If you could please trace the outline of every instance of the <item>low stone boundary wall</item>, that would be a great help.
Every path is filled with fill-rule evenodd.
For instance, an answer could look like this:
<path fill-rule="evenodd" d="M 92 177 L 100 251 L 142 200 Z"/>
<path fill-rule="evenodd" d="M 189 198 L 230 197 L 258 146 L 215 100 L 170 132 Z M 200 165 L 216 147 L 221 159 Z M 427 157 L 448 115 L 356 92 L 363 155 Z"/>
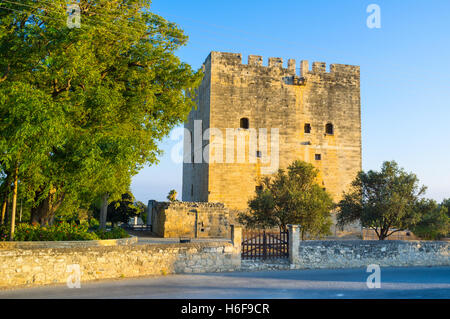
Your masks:
<path fill-rule="evenodd" d="M 241 270 L 249 271 L 268 270 L 305 269 L 332 268 L 353 268 L 366 267 L 371 264 L 376 264 L 380 266 L 405 267 L 412 266 L 450 266 L 450 242 L 446 241 L 414 241 L 386 240 L 382 241 L 376 240 L 300 240 L 300 226 L 296 225 L 288 225 L 289 237 L 289 260 L 243 260 Z"/>
<path fill-rule="evenodd" d="M 138 243 L 138 238 L 135 236 L 130 236 L 132 237 L 118 239 L 96 240 L 74 241 L 24 241 L 0 242 L 0 250 L 17 249 L 28 249 L 63 248 L 91 247 L 102 246 L 111 246 L 132 245 Z"/>
<path fill-rule="evenodd" d="M 446 242 L 432 241 L 377 241 L 350 240 L 348 241 L 300 241 L 297 257 L 292 268 L 300 269 L 307 268 L 348 268 L 365 267 L 371 264 L 376 264 L 382 266 L 446 266 L 450 265 L 450 243 Z"/>
<path fill-rule="evenodd" d="M 240 252 L 229 242 L 207 242 L 205 243 L 169 244 L 149 245 L 113 246 L 28 249 L 0 250 L 0 287 L 29 286 L 59 283 L 66 283 L 70 274 L 68 269 L 69 265 L 79 264 L 81 272 L 81 283 L 92 280 L 182 273 L 221 272 L 232 271 L 240 269 Z"/>
<path fill-rule="evenodd" d="M 290 264 L 288 259 L 270 259 L 266 260 L 252 259 L 243 259 L 241 262 L 241 271 L 261 271 L 284 270 L 291 270 Z"/>

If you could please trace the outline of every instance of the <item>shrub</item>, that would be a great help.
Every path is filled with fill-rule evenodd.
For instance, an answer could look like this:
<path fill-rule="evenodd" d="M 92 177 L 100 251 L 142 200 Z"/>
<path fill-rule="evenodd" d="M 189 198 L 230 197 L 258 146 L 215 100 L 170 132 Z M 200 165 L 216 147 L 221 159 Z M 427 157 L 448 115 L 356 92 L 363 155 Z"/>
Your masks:
<path fill-rule="evenodd" d="M 32 225 L 25 223 L 18 224 L 15 229 L 14 240 L 17 241 L 77 241 L 88 240 L 111 239 L 124 238 L 129 237 L 125 230 L 119 228 L 115 228 L 110 231 L 98 231 L 94 232 L 89 230 L 89 223 L 85 222 L 78 224 L 74 222 L 70 223 L 64 221 L 60 221 L 51 226 L 46 226 Z M 9 239 L 10 229 L 8 225 L 2 225 L 0 228 L 0 241 L 5 241 Z"/>
<path fill-rule="evenodd" d="M 9 225 L 0 225 L 0 241 L 4 241 L 8 240 L 9 236 Z"/>
<path fill-rule="evenodd" d="M 97 236 L 101 239 L 111 239 L 128 238 L 129 236 L 129 234 L 123 229 L 119 227 L 116 227 L 108 231 L 109 230 L 106 230 L 100 229 L 95 232 Z"/>

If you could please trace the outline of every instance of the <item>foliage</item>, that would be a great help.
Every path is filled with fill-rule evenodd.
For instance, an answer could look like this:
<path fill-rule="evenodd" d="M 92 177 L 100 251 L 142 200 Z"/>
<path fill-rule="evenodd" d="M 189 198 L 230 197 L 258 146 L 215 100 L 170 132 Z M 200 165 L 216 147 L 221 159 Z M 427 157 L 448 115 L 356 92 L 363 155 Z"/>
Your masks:
<path fill-rule="evenodd" d="M 157 144 L 174 127 L 183 122 L 194 105 L 193 98 L 202 75 L 178 59 L 174 52 L 188 41 L 180 27 L 149 11 L 151 0 L 77 0 L 81 10 L 81 28 L 67 28 L 66 0 L 39 2 L 26 0 L 19 2 L 1 3 L 0 12 L 0 175 L 8 178 L 15 167 L 19 166 L 19 183 L 32 206 L 31 221 L 43 225 L 53 222 L 53 217 L 58 210 L 73 212 L 78 207 L 85 207 L 104 194 L 108 194 L 110 201 L 119 200 L 130 184 L 131 177 L 145 165 L 155 163 L 160 152 Z"/>
<path fill-rule="evenodd" d="M 106 230 L 100 229 L 95 232 L 97 236 L 101 239 L 113 239 L 126 238 L 130 237 L 128 233 L 123 229 L 119 227 L 115 227 L 108 231 L 109 230 Z"/>
<path fill-rule="evenodd" d="M 139 212 L 138 208 L 134 205 L 135 199 L 131 192 L 123 193 L 120 201 L 114 201 L 108 205 L 107 221 L 111 222 L 113 225 L 119 222 L 128 223 L 131 218 L 138 216 Z"/>
<path fill-rule="evenodd" d="M 137 209 L 137 213 L 142 219 L 144 224 L 148 223 L 147 222 L 147 205 L 140 201 L 136 201 L 134 205 L 135 205 Z"/>
<path fill-rule="evenodd" d="M 448 210 L 444 201 L 440 206 L 433 200 L 424 199 L 419 201 L 416 207 L 416 209 L 422 217 L 420 221 L 411 228 L 411 231 L 416 235 L 423 239 L 434 240 L 440 239 L 446 236 L 450 233 L 450 218 L 448 214 Z"/>
<path fill-rule="evenodd" d="M 344 194 L 343 198 L 338 205 L 339 211 L 337 218 L 339 226 L 343 227 L 345 225 L 356 221 L 360 221 L 363 227 L 372 228 L 375 232 L 381 241 L 395 232 L 408 229 L 418 223 L 421 219 L 421 213 L 417 208 L 421 195 L 423 195 L 427 187 L 419 186 L 419 180 L 415 174 L 408 173 L 401 169 L 395 161 L 390 162 L 384 162 L 380 172 L 370 170 L 368 173 L 360 172 L 352 184 L 351 190 Z"/>
<path fill-rule="evenodd" d="M 60 221 L 51 226 L 32 225 L 25 223 L 18 224 L 15 231 L 15 241 L 75 241 L 90 240 L 111 239 L 126 238 L 130 236 L 121 228 L 114 228 L 109 231 L 100 230 L 90 231 L 88 223 L 69 223 L 62 221 Z M 0 228 L 0 241 L 6 241 L 9 237 L 9 227 L 2 225 Z"/>
<path fill-rule="evenodd" d="M 169 193 L 167 197 L 167 199 L 171 202 L 175 202 L 176 200 L 177 194 L 176 190 L 172 189 Z"/>
<path fill-rule="evenodd" d="M 446 209 L 447 207 L 447 216 L 450 217 L 450 198 L 446 199 L 445 198 L 441 204 L 441 206 L 445 207 Z"/>
<path fill-rule="evenodd" d="M 140 202 L 136 202 L 134 197 L 132 193 L 129 191 L 121 195 L 121 200 L 113 201 L 108 205 L 107 214 L 107 222 L 110 222 L 113 226 L 118 223 L 128 223 L 131 218 L 145 215 L 146 205 Z M 94 213 L 94 217 L 99 219 L 100 215 L 100 208 L 93 206 Z"/>
<path fill-rule="evenodd" d="M 95 240 L 100 238 L 94 233 L 88 231 L 88 224 L 83 224 L 69 223 L 60 221 L 51 226 L 46 226 L 32 225 L 25 223 L 18 224 L 15 231 L 15 241 L 65 241 L 88 240 Z"/>
<path fill-rule="evenodd" d="M 268 177 L 262 180 L 261 187 L 256 190 L 256 196 L 249 201 L 250 213 L 240 214 L 239 221 L 248 227 L 256 227 L 269 228 L 277 226 L 282 229 L 286 229 L 287 224 L 297 224 L 301 225 L 301 236 L 319 237 L 330 234 L 330 228 L 332 224 L 330 214 L 333 204 L 331 196 L 317 184 L 318 170 L 312 165 L 308 163 L 300 161 L 294 161 L 287 169 L 287 173 L 281 169 L 272 177 Z"/>
<path fill-rule="evenodd" d="M 92 229 L 97 230 L 99 228 L 100 224 L 98 220 L 96 218 L 92 217 L 88 220 L 89 228 Z"/>

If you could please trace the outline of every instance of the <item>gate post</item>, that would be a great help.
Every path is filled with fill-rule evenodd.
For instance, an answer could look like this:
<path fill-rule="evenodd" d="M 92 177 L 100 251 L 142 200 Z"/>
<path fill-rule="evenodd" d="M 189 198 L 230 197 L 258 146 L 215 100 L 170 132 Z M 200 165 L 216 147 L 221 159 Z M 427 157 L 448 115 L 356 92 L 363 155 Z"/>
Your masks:
<path fill-rule="evenodd" d="M 299 264 L 300 259 L 299 257 L 300 235 L 300 225 L 295 225 L 289 224 L 288 227 L 289 236 L 288 241 L 289 239 L 289 261 L 291 265 L 291 268 L 295 268 L 296 265 Z"/>
<path fill-rule="evenodd" d="M 232 262 L 233 264 L 236 268 L 238 271 L 241 267 L 241 259 L 242 239 L 242 228 L 241 226 L 231 225 L 231 239 L 233 247 Z"/>
<path fill-rule="evenodd" d="M 233 246 L 237 251 L 238 249 L 240 254 L 242 242 L 242 228 L 241 226 L 231 225 L 231 238 Z"/>

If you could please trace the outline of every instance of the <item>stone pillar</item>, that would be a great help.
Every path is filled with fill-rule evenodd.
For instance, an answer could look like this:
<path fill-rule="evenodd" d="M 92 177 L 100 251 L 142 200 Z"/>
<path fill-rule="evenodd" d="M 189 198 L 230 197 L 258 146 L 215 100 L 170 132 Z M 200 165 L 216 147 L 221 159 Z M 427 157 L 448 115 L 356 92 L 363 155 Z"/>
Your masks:
<path fill-rule="evenodd" d="M 296 71 L 296 60 L 292 59 L 289 59 L 288 62 L 288 70 L 295 73 Z"/>
<path fill-rule="evenodd" d="M 241 267 L 241 256 L 242 236 L 242 228 L 241 226 L 231 225 L 231 238 L 233 246 L 232 263 L 236 270 L 239 270 Z"/>
<path fill-rule="evenodd" d="M 231 237 L 232 243 L 235 248 L 239 250 L 239 252 L 241 251 L 242 237 L 242 228 L 241 226 L 231 225 Z"/>
<path fill-rule="evenodd" d="M 309 71 L 309 62 L 306 60 L 302 60 L 300 66 L 300 76 L 302 77 L 306 76 L 306 75 Z"/>
<path fill-rule="evenodd" d="M 288 226 L 289 238 L 289 261 L 291 265 L 291 268 L 299 263 L 299 257 L 300 235 L 300 225 L 292 225 L 290 224 L 286 226 Z"/>

